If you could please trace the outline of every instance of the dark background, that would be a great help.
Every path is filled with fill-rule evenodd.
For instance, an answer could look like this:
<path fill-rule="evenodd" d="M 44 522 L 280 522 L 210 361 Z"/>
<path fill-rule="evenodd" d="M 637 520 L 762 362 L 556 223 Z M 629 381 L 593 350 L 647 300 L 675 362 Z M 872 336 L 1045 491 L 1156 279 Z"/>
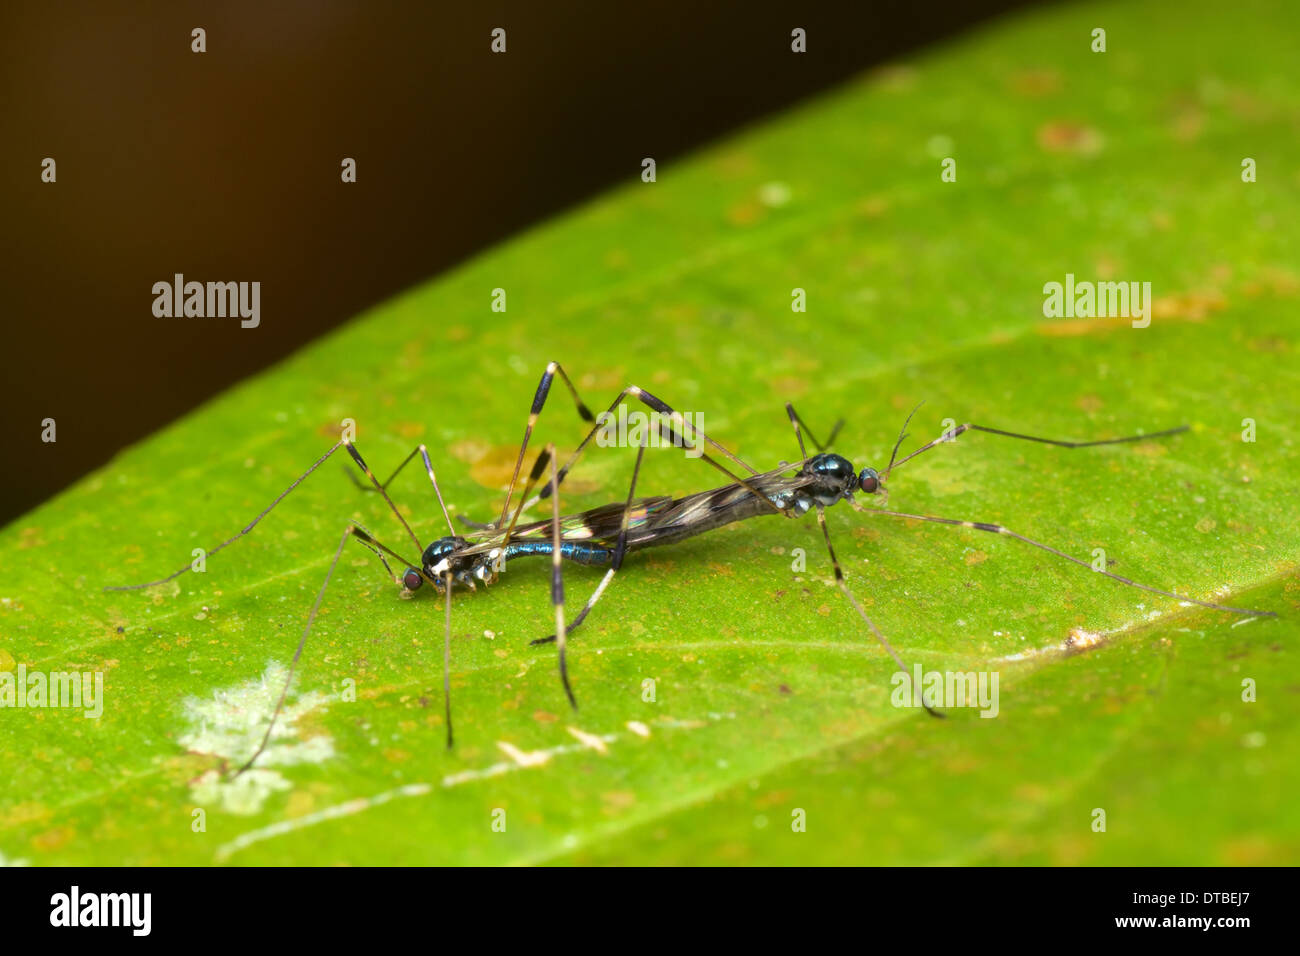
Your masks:
<path fill-rule="evenodd" d="M 619 181 L 638 178 L 645 155 L 663 162 L 857 73 L 1026 2 L 1022 0 L 930 0 L 924 3 L 632 2 L 343 3 L 306 1 L 269 3 L 7 3 L 0 8 L 0 313 L 4 317 L 0 421 L 6 452 L 0 474 L 0 522 L 8 521 L 107 460 L 112 454 L 362 310 Z M 152 285 L 178 272 L 198 281 L 261 281 L 262 325 L 245 331 L 236 320 L 154 318 Z M 808 53 L 790 53 L 791 29 L 808 30 Z M 342 158 L 358 160 L 358 183 L 340 183 Z M 507 29 L 507 54 L 490 53 L 490 30 Z M 57 444 L 41 443 L 41 420 L 57 419 Z M 207 30 L 207 53 L 192 54 L 190 30 Z M 57 184 L 39 180 L 44 157 L 57 160 Z"/>

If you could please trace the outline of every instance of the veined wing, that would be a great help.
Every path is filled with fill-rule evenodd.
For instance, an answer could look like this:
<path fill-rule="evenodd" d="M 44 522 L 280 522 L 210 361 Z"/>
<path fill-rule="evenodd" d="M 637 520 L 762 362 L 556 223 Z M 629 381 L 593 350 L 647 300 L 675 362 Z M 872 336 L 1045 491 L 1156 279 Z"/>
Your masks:
<path fill-rule="evenodd" d="M 586 511 L 560 517 L 560 539 L 567 541 L 613 541 L 620 533 L 626 502 L 606 504 Z M 634 499 L 629 517 L 629 534 L 652 523 L 656 514 L 674 504 L 670 496 L 658 496 L 646 498 Z M 551 519 L 547 519 L 516 525 L 510 540 L 549 540 L 552 534 Z M 474 532 L 466 536 L 472 539 L 480 536 L 487 539 L 459 552 L 465 556 L 485 552 L 500 546 L 502 532 L 498 530 Z"/>
<path fill-rule="evenodd" d="M 816 480 L 813 476 L 787 473 L 802 463 L 795 463 L 745 478 L 747 486 L 735 483 L 673 499 L 667 496 L 633 499 L 629 522 L 628 546 L 671 541 L 690 536 L 744 518 L 773 511 L 754 495 L 751 488 L 770 499 L 800 489 Z M 615 502 L 560 518 L 561 539 L 568 541 L 584 540 L 613 543 L 620 532 L 625 503 Z M 551 538 L 550 518 L 515 526 L 511 540 L 534 540 Z M 501 531 L 487 530 L 467 534 L 471 540 L 482 538 L 481 542 L 461 552 L 462 556 L 485 552 L 500 545 Z"/>
<path fill-rule="evenodd" d="M 682 497 L 656 512 L 650 521 L 629 533 L 629 546 L 664 543 L 691 536 L 738 520 L 776 511 L 754 494 L 751 488 L 767 499 L 779 498 L 816 481 L 814 476 L 784 473 L 792 466 L 786 466 L 781 469 L 746 477 L 746 485 L 735 483 Z"/>

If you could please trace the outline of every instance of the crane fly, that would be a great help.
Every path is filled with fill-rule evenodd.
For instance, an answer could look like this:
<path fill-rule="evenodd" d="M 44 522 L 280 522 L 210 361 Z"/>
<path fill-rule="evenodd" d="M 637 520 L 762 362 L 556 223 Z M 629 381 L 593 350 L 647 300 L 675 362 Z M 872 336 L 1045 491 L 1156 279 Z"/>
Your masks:
<path fill-rule="evenodd" d="M 1049 439 L 972 423 L 957 425 L 899 459 L 899 452 L 915 409 L 905 422 L 885 468 L 856 467 L 849 459 L 828 450 L 841 426 L 838 422 L 824 443 L 817 441 L 789 402 L 785 407 L 800 450 L 800 459 L 763 472 L 753 468 L 660 399 L 635 385 L 623 389 L 604 414 L 609 416 L 630 397 L 658 413 L 661 436 L 671 446 L 696 448 L 698 458 L 731 479 L 723 485 L 683 496 L 635 496 L 648 438 L 643 432 L 626 498 L 574 514 L 561 515 L 558 487 L 601 428 L 559 363 L 551 362 L 543 374 L 533 400 L 499 519 L 489 524 L 460 519 L 468 530 L 456 533 L 425 444 L 413 449 L 385 482 L 379 482 L 351 439 L 338 441 L 239 532 L 206 553 L 210 557 L 251 532 L 263 518 L 339 449 L 344 449 L 369 482 L 356 484 L 381 496 L 415 546 L 419 559 L 413 562 L 354 522 L 347 523 L 308 616 L 284 685 L 260 743 L 236 773 L 247 771 L 267 747 L 322 601 L 347 541 L 354 538 L 377 556 L 392 579 L 410 593 L 427 583 L 443 596 L 445 609 L 443 675 L 447 747 L 454 745 L 450 692 L 451 591 L 456 586 L 473 591 L 495 583 L 508 562 L 527 557 L 550 557 L 554 633 L 530 642 L 535 645 L 556 643 L 560 682 L 571 707 L 578 708 L 567 665 L 567 637 L 586 620 L 631 552 L 671 545 L 735 522 L 770 514 L 796 519 L 815 511 L 838 587 L 901 672 L 911 675 L 902 659 L 850 589 L 832 543 L 825 512 L 842 501 L 859 514 L 928 522 L 1008 536 L 1130 587 L 1210 609 L 1251 616 L 1276 616 L 1274 612 L 1237 608 L 1197 599 L 1121 576 L 998 524 L 889 510 L 887 481 L 897 468 L 968 431 L 1073 449 L 1169 437 L 1187 430 L 1186 425 L 1151 433 L 1087 441 Z M 510 511 L 534 429 L 557 375 L 571 393 L 580 419 L 593 426 L 562 467 L 558 465 L 554 444 L 546 444 L 526 476 L 516 509 Z M 387 487 L 417 456 L 423 464 L 449 533 L 425 546 L 390 498 Z M 605 574 L 573 620 L 566 624 L 562 563 L 605 568 Z M 520 514 L 550 497 L 552 514 L 546 519 L 519 524 Z M 187 565 L 167 577 L 143 584 L 106 588 L 116 591 L 148 588 L 171 580 L 192 569 Z M 881 502 L 879 507 L 866 507 L 855 498 L 858 493 Z M 944 716 L 922 697 L 921 704 L 934 717 Z M 389 558 L 405 569 L 394 575 Z M 816 452 L 808 455 L 805 434 Z"/>

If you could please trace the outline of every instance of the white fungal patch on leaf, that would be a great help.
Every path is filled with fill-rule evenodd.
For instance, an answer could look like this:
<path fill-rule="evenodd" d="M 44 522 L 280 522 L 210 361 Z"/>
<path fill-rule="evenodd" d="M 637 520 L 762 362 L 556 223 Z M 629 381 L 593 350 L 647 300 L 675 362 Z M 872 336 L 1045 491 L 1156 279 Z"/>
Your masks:
<path fill-rule="evenodd" d="M 231 778 L 215 770 L 208 771 L 191 784 L 191 797 L 196 805 L 204 807 L 218 807 L 225 812 L 237 815 L 251 815 L 260 811 L 268 798 L 274 793 L 291 789 L 291 784 L 279 771 L 252 768 L 237 777 Z"/>
<path fill-rule="evenodd" d="M 305 738 L 299 723 L 304 716 L 324 707 L 332 697 L 315 691 L 296 696 L 292 688 L 266 747 L 257 759 L 256 765 L 235 778 L 232 771 L 210 770 L 191 783 L 192 797 L 197 806 L 216 807 L 233 814 L 250 815 L 259 812 L 270 795 L 292 788 L 290 783 L 280 772 L 271 768 L 307 763 L 319 763 L 334 756 L 333 738 L 321 732 Z M 231 769 L 241 766 L 259 748 L 289 670 L 274 660 L 268 664 L 261 677 L 230 688 L 218 689 L 208 698 L 187 697 L 182 706 L 188 729 L 179 736 L 179 743 L 190 752 L 221 757 Z"/>

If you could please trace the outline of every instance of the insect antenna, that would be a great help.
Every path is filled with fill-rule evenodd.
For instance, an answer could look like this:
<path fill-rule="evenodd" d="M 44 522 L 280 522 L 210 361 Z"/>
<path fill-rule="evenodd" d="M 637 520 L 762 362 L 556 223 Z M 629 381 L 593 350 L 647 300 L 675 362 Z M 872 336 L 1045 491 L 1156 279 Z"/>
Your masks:
<path fill-rule="evenodd" d="M 1189 425 L 1183 425 L 1150 433 L 1129 435 L 1117 438 L 1082 441 L 1062 440 L 1029 435 L 971 423 L 966 423 L 957 426 L 917 449 L 896 462 L 891 456 L 891 463 L 882 473 L 882 477 L 887 476 L 893 468 L 900 466 L 938 445 L 952 442 L 958 436 L 967 431 L 977 431 L 1022 440 L 1068 448 L 1078 448 L 1127 443 L 1169 436 L 1188 431 Z"/>

